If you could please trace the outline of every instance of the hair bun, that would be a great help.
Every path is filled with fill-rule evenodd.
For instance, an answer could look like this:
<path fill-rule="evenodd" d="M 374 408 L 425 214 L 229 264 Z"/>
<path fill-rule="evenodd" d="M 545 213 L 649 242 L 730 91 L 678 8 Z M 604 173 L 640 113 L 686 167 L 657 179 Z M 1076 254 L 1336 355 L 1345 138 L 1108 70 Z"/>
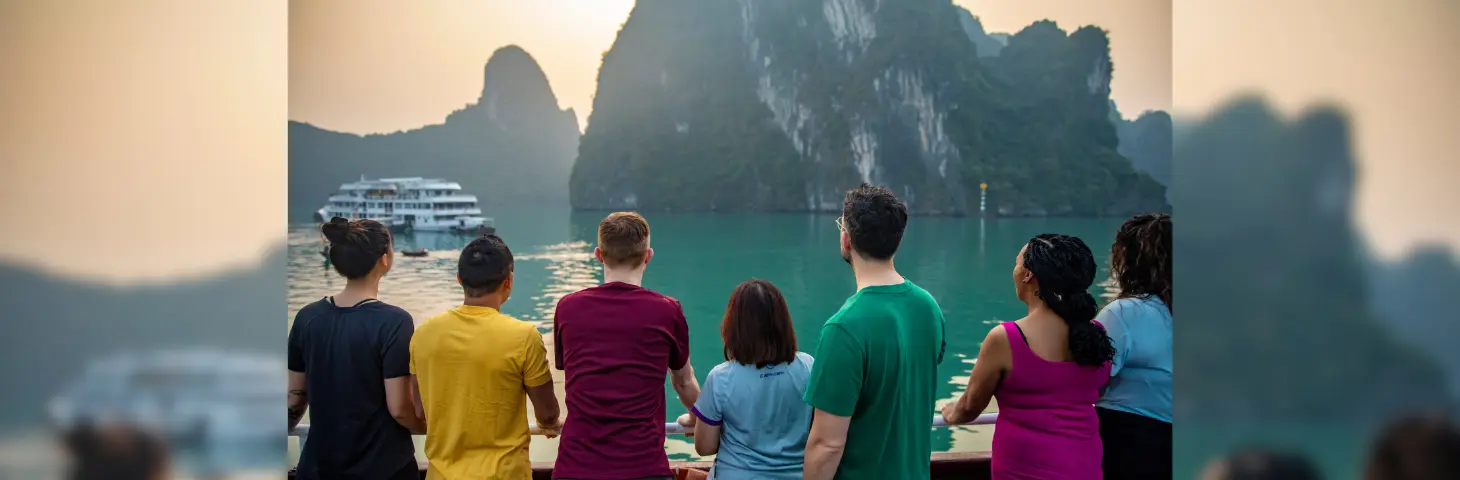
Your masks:
<path fill-rule="evenodd" d="M 326 238 L 332 243 L 342 242 L 347 235 L 350 229 L 350 222 L 346 218 L 335 216 L 328 222 L 322 224 L 321 231 Z"/>

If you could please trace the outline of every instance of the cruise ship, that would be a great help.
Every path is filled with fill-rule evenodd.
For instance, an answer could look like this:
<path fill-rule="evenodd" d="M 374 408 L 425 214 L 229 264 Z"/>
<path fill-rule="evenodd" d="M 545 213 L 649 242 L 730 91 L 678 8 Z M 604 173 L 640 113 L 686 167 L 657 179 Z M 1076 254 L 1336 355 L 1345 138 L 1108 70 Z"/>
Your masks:
<path fill-rule="evenodd" d="M 328 204 L 315 212 L 320 222 L 337 216 L 349 219 L 369 218 L 380 222 L 395 230 L 440 231 L 467 233 L 493 233 L 492 218 L 483 217 L 475 195 L 463 193 L 460 184 L 446 180 L 416 177 L 367 179 L 362 176 L 359 182 L 344 183 L 336 194 L 330 195 Z"/>

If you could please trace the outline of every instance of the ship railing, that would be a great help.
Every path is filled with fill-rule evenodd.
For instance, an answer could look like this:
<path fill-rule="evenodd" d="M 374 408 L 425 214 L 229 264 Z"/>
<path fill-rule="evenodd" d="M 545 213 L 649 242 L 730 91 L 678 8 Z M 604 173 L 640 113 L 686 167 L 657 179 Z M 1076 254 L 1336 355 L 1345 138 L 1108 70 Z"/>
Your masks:
<path fill-rule="evenodd" d="M 966 423 L 951 425 L 940 415 L 933 416 L 931 426 L 939 427 L 982 425 L 993 425 L 997 419 L 997 413 L 985 413 Z M 674 422 L 664 424 L 665 435 L 680 435 L 693 432 L 692 430 Z M 299 436 L 301 445 L 306 441 L 310 428 L 309 424 L 302 423 L 289 432 L 289 436 Z M 529 430 L 531 435 L 544 435 L 543 431 L 534 424 L 529 422 Z"/>

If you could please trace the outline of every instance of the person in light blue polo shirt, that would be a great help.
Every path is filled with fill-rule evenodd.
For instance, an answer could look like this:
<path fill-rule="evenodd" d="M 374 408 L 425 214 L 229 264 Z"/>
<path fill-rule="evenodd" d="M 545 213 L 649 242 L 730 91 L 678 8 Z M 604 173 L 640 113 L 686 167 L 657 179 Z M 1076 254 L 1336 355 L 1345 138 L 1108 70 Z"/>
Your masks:
<path fill-rule="evenodd" d="M 1102 438 L 1104 478 L 1111 480 L 1172 478 L 1171 450 L 1172 434 L 1172 274 L 1171 265 L 1172 229 L 1170 216 L 1165 214 L 1142 214 L 1129 219 L 1118 231 L 1112 248 L 1111 271 L 1120 289 L 1118 298 L 1105 307 L 1095 318 L 1106 328 L 1116 350 L 1111 369 L 1111 378 L 1096 405 Z"/>
<path fill-rule="evenodd" d="M 813 414 L 812 407 L 803 401 L 813 363 L 812 356 L 797 351 L 794 332 L 787 305 L 779 290 L 767 281 L 755 279 L 740 284 L 731 296 L 721 329 L 726 361 L 710 370 L 692 411 L 699 421 L 695 427 L 695 448 L 700 455 L 717 455 L 709 477 L 714 480 L 769 479 L 801 479 L 806 443 Z"/>

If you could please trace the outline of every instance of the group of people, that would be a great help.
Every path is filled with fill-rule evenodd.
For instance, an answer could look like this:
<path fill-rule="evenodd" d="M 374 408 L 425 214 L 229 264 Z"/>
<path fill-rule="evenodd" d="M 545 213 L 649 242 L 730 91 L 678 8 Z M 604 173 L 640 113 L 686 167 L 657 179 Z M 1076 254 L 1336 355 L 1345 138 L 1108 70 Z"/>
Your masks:
<path fill-rule="evenodd" d="M 930 294 L 899 274 L 892 263 L 908 221 L 907 207 L 886 188 L 866 184 L 847 192 L 838 226 L 841 254 L 856 278 L 857 290 L 823 326 L 812 356 L 799 350 L 786 301 L 774 284 L 753 278 L 732 292 L 721 325 L 724 362 L 710 369 L 701 386 L 689 361 L 689 329 L 680 303 L 641 285 L 653 257 L 648 224 L 638 213 L 612 213 L 600 223 L 594 255 L 603 266 L 603 284 L 560 298 L 553 320 L 553 361 L 537 328 L 500 312 L 513 290 L 513 256 L 506 243 L 492 234 L 475 239 L 461 251 L 457 276 L 464 293 L 463 303 L 415 326 L 410 314 L 375 298 L 393 259 L 390 232 L 376 221 L 335 218 L 322 226 L 332 266 L 349 281 L 341 292 L 308 305 L 297 313 L 289 335 L 289 425 L 292 430 L 309 408 L 312 430 L 297 467 L 297 478 L 418 478 L 412 434 L 425 434 L 429 479 L 530 478 L 528 408 L 545 435 L 560 437 L 553 478 L 617 480 L 674 478 L 665 450 L 665 379 L 689 413 L 678 422 L 692 429 L 696 452 L 715 456 L 712 479 L 928 479 L 932 444 L 929 430 L 946 342 L 944 313 Z M 949 424 L 968 423 L 998 399 L 991 468 L 995 479 L 1171 478 L 1171 221 L 1164 213 L 1132 217 L 1116 234 L 1109 267 L 1121 294 L 1102 310 L 1089 293 L 1097 272 L 1094 254 L 1079 237 L 1051 234 L 1035 236 L 1013 258 L 1014 293 L 1029 307 L 1026 317 L 995 326 L 984 340 L 964 394 L 940 411 Z M 550 370 L 564 370 L 566 416 L 561 413 Z"/>

